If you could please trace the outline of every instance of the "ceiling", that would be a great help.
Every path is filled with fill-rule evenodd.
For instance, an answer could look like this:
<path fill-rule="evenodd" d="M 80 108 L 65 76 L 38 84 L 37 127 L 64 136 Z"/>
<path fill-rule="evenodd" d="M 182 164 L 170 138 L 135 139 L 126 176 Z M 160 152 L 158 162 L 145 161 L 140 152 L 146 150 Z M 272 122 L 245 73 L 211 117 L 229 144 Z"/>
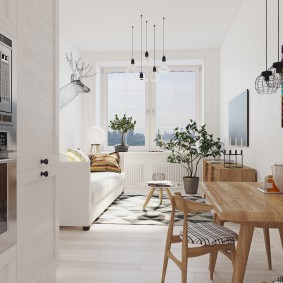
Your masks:
<path fill-rule="evenodd" d="M 134 50 L 140 50 L 141 39 L 140 41 L 140 15 L 143 14 L 143 46 L 145 46 L 145 21 L 148 20 L 148 50 L 153 50 L 153 25 L 156 24 L 156 50 L 162 49 L 162 17 L 165 16 L 165 49 L 170 50 L 219 48 L 240 7 L 243 0 L 178 0 L 174 1 L 170 0 L 97 0 L 60 0 L 60 31 L 79 48 L 82 52 L 127 51 L 131 51 L 131 26 L 134 25 Z"/>

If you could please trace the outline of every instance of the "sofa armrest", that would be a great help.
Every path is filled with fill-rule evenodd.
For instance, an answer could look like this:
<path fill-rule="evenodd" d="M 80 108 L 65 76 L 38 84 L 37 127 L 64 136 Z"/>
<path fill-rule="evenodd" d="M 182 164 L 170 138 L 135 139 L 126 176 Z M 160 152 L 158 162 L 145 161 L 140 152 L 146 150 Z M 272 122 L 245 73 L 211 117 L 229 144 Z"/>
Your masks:
<path fill-rule="evenodd" d="M 60 162 L 58 166 L 57 189 L 58 187 L 58 201 L 60 220 L 60 226 L 89 226 L 89 213 L 91 208 L 90 197 L 90 166 L 89 162 Z"/>

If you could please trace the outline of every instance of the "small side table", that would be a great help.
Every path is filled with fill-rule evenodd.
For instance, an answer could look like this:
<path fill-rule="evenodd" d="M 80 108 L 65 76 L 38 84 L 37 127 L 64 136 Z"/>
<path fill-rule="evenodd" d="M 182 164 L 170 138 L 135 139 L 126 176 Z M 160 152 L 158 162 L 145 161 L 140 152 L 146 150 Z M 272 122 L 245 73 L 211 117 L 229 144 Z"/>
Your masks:
<path fill-rule="evenodd" d="M 165 190 L 167 194 L 169 199 L 171 200 L 172 196 L 172 195 L 169 189 L 171 187 L 165 186 L 167 187 L 163 186 L 162 187 L 160 186 L 154 186 L 150 185 L 152 186 L 147 186 L 151 189 L 150 190 L 147 196 L 147 197 L 143 206 L 143 209 L 145 209 L 151 198 L 153 194 L 156 189 L 159 190 L 160 204 L 162 204 L 163 194 L 163 190 Z"/>

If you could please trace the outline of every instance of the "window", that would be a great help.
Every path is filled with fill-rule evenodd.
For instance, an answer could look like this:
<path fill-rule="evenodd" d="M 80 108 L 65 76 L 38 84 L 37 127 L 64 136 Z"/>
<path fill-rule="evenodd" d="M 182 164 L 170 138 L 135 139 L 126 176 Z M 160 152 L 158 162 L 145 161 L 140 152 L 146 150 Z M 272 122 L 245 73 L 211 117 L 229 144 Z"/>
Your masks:
<path fill-rule="evenodd" d="M 102 125 L 108 133 L 106 148 L 110 149 L 114 145 L 120 143 L 120 135 L 109 128 L 109 121 L 113 119 L 116 113 L 120 118 L 125 114 L 132 117 L 136 122 L 135 129 L 126 135 L 126 143 L 130 145 L 130 150 L 157 150 L 158 148 L 154 140 L 159 132 L 164 141 L 169 140 L 175 127 L 182 128 L 186 126 L 190 119 L 199 120 L 200 91 L 199 66 L 189 67 L 181 66 L 179 67 L 170 67 L 170 73 L 165 75 L 160 75 L 160 79 L 155 83 L 150 81 L 142 82 L 136 79 L 140 75 L 137 73 L 130 76 L 126 73 L 124 68 L 105 68 L 103 71 L 102 96 Z M 149 70 L 145 68 L 145 77 L 148 78 Z"/>

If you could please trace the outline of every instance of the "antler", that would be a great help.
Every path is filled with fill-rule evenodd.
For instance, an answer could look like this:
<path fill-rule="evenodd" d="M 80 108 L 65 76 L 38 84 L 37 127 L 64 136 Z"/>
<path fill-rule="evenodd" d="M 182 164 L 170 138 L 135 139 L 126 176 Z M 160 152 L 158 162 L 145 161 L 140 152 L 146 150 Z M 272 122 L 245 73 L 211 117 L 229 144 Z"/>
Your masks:
<path fill-rule="evenodd" d="M 72 71 L 72 74 L 71 81 L 74 80 L 78 79 L 77 78 L 76 71 L 78 70 L 74 69 L 73 63 L 73 59 L 72 52 L 70 53 L 70 57 L 69 59 L 67 52 L 66 54 L 66 58 Z"/>
<path fill-rule="evenodd" d="M 76 70 L 78 71 L 79 75 L 79 80 L 83 79 L 81 78 L 86 78 L 95 76 L 97 74 L 95 73 L 91 75 L 88 75 L 91 70 L 92 70 L 92 65 L 90 68 L 89 67 L 89 64 L 86 66 L 85 67 L 83 62 L 81 65 L 81 67 L 79 67 L 79 63 L 81 59 L 80 57 L 78 61 L 76 61 Z M 86 70 L 88 71 L 83 75 L 83 71 Z M 89 68 L 89 70 L 87 70 L 88 68 Z"/>

